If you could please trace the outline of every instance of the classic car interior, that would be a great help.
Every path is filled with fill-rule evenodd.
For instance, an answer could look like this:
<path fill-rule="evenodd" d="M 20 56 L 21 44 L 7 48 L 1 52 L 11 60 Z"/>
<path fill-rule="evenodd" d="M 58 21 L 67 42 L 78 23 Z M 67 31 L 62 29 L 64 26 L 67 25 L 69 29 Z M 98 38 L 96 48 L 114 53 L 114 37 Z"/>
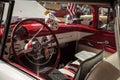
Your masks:
<path fill-rule="evenodd" d="M 49 24 L 51 22 L 46 23 L 46 19 L 40 18 L 32 18 L 34 17 L 26 18 L 22 18 L 16 19 L 16 16 L 12 15 L 12 12 L 14 12 L 14 8 L 12 7 L 21 1 L 13 0 L 3 0 L 1 1 L 0 2 L 0 18 L 1 24 L 0 31 L 1 51 L 0 49 L 1 55 L 1 60 L 11 66 L 14 66 L 15 69 L 25 74 L 32 79 L 25 79 L 30 80 L 43 80 L 117 80 L 120 76 L 118 59 L 117 54 L 117 49 L 114 30 L 115 18 L 114 20 L 116 12 L 115 14 L 113 7 L 115 6 L 110 2 L 113 1 L 114 3 L 114 0 L 106 0 L 102 2 L 100 0 L 96 0 L 95 3 L 97 4 L 93 4 L 93 0 L 78 1 L 80 3 L 74 2 L 78 4 L 76 5 L 82 6 L 80 5 L 86 2 L 89 7 L 90 11 L 89 15 L 85 14 L 86 15 L 82 14 L 80 17 L 80 21 L 73 21 L 73 23 L 72 24 L 66 23 L 62 21 L 57 22 L 56 25 L 58 22 L 58 27 L 50 27 Z M 4 3 L 8 3 L 8 13 L 6 17 L 6 21 L 2 19 L 5 13 L 6 12 L 2 11 L 6 9 L 6 4 Z M 67 3 L 67 1 L 62 1 L 62 3 Z M 50 0 L 44 0 L 49 3 Z M 10 21 L 14 18 L 16 21 Z M 56 4 L 60 2 L 56 0 Z M 24 3 L 28 5 L 26 0 Z M 104 13 L 103 15 L 102 13 L 102 8 Z M 22 10 L 19 11 L 22 13 Z M 34 3 L 37 1 L 33 1 Z M 5 76 L 3 73 L 2 75 Z M 40 2 L 39 5 L 41 5 Z M 5 79 L 5 77 L 4 78 L 1 79 Z"/>

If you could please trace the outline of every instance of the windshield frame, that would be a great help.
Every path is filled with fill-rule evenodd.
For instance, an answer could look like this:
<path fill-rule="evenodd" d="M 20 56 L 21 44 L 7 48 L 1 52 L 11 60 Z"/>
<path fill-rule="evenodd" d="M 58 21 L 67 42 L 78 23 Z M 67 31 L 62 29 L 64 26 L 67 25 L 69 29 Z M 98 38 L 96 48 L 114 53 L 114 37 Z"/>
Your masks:
<path fill-rule="evenodd" d="M 4 53 L 5 46 L 8 34 L 10 24 L 12 16 L 12 14 L 14 6 L 15 1 L 13 0 L 1 0 L 0 2 L 4 2 L 3 3 L 5 2 L 9 4 L 9 6 L 7 16 L 5 23 L 5 25 L 3 34 L 2 38 L 3 37 L 1 41 L 1 45 L 0 54 L 0 58 L 1 60 Z"/>
<path fill-rule="evenodd" d="M 1 10 L 0 15 L 0 24 L 1 26 L 3 16 L 4 10 L 4 6 L 6 5 L 2 2 L 0 2 L 1 7 L 0 5 L 0 12 Z"/>
<path fill-rule="evenodd" d="M 114 7 L 116 12 L 114 13 L 116 13 L 115 24 L 114 23 L 115 31 L 115 36 L 116 40 L 117 52 L 118 59 L 119 65 L 119 71 L 120 69 L 120 37 L 119 39 L 120 35 L 120 22 L 119 24 L 120 20 L 120 16 L 119 18 L 120 14 L 120 0 L 118 0 L 118 4 L 117 2 L 116 5 Z"/>

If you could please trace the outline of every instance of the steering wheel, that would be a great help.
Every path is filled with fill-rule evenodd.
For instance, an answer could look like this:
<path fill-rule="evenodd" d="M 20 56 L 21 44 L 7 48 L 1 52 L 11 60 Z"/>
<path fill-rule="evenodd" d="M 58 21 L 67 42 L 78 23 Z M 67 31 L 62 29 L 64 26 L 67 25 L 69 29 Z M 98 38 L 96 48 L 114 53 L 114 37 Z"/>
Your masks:
<path fill-rule="evenodd" d="M 15 57 L 17 62 L 22 65 L 23 65 L 23 62 L 21 61 L 19 56 L 22 54 L 23 54 L 28 61 L 34 65 L 41 67 L 42 65 L 42 68 L 47 65 L 48 63 L 49 65 L 49 63 L 54 56 L 53 56 L 55 53 L 56 57 L 55 60 L 54 59 L 54 64 L 51 65 L 52 68 L 47 69 L 49 70 L 44 71 L 44 70 L 39 73 L 43 73 L 50 72 L 55 68 L 56 68 L 59 62 L 60 58 L 60 49 L 58 41 L 54 33 L 48 26 L 48 25 L 41 21 L 37 19 L 27 19 L 23 20 L 16 24 L 11 33 L 11 48 Z M 39 28 L 40 27 L 38 31 L 36 31 L 36 32 L 33 36 L 29 35 L 26 36 L 32 37 L 26 42 L 28 43 L 24 43 L 24 47 L 23 50 L 19 51 L 20 52 L 16 51 L 16 42 L 18 41 L 20 41 L 18 40 L 23 41 L 23 39 L 24 35 L 22 30 L 20 33 L 20 29 L 24 27 L 25 29 L 25 25 L 32 23 L 32 22 L 36 24 L 39 24 Z M 40 33 L 43 29 L 44 30 L 50 34 L 46 36 L 42 36 L 41 35 L 39 36 L 43 38 L 40 41 L 37 37 Z M 19 40 L 18 39 L 19 37 Z"/>

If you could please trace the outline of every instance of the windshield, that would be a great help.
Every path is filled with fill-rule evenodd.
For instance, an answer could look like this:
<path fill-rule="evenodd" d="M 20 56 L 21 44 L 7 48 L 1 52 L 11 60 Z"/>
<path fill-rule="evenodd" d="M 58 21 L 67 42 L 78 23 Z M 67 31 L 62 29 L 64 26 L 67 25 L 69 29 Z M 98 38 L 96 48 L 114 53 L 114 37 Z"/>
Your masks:
<path fill-rule="evenodd" d="M 37 2 L 35 1 L 30 1 L 26 0 L 24 1 L 16 0 L 15 3 L 15 5 L 12 4 L 10 3 L 4 3 L 5 6 L 1 8 L 4 8 L 4 12 L 2 9 L 1 12 L 3 12 L 2 20 L 3 20 L 2 24 L 0 28 L 1 42 L 2 47 L 1 52 L 1 58 L 11 64 L 20 69 L 22 70 L 23 72 L 26 65 L 26 69 L 28 67 L 30 68 L 28 70 L 32 72 L 33 75 L 34 74 L 36 75 L 37 73 L 37 77 L 41 77 L 39 76 L 40 74 L 38 73 L 43 73 L 42 68 L 45 64 L 47 68 L 47 66 L 48 64 L 53 56 L 52 54 L 58 54 L 59 55 L 59 49 L 54 45 L 57 45 L 58 47 L 58 41 L 57 41 L 55 36 L 48 26 L 47 28 L 46 25 L 44 22 L 46 20 L 42 19 L 45 18 L 44 12 L 47 10 Z M 44 33 L 40 33 L 41 31 L 42 30 L 46 30 L 44 31 L 49 33 L 45 34 L 46 36 L 37 37 Z M 52 66 L 54 69 L 57 65 L 58 60 L 56 60 L 50 65 L 54 65 Z M 29 47 L 29 42 L 33 44 L 33 46 Z M 22 66 L 21 61 L 25 63 L 26 64 Z M 16 65 L 19 65 L 24 68 L 22 69 Z M 19 56 L 26 55 L 23 57 L 17 57 L 19 54 Z M 54 58 L 60 58 L 55 55 Z M 30 72 L 25 71 L 26 72 L 29 74 L 31 74 Z M 36 53 L 37 50 L 37 54 L 34 54 L 32 53 Z M 42 72 L 39 72 L 39 68 L 41 71 Z M 50 53 L 50 55 L 48 55 L 46 54 Z M 50 71 L 53 69 L 51 67 Z M 55 16 L 54 19 L 57 19 Z M 49 39 L 53 39 L 53 41 L 51 40 Z M 33 47 L 34 45 L 34 49 L 33 51 Z M 30 53 L 31 54 L 26 54 L 28 53 Z M 11 9 L 11 5 L 12 5 L 12 7 Z M 47 34 L 50 33 L 50 35 Z M 13 8 L 13 5 L 14 7 L 14 9 Z M 31 11 L 32 9 L 32 13 Z M 13 14 L 11 13 L 13 12 Z M 9 19 L 9 23 L 8 21 Z M 54 25 L 56 25 L 55 23 Z M 57 28 L 56 26 L 55 28 Z M 35 42 L 35 46 L 34 44 Z M 57 49 L 58 51 L 56 51 Z M 23 54 L 24 52 L 25 54 Z M 41 69 L 40 67 L 41 65 Z M 49 52 L 48 51 L 49 49 Z M 54 63 L 56 64 L 53 64 Z"/>
<path fill-rule="evenodd" d="M 33 0 L 32 1 L 30 0 L 31 1 L 27 0 L 16 0 L 15 3 L 15 5 L 12 16 L 12 21 L 11 22 L 13 23 L 19 20 L 27 18 L 45 18 L 44 12 L 46 9 L 37 2 Z M 6 2 L 5 7 L 3 18 L 3 21 L 5 21 L 6 17 L 7 11 L 9 4 L 7 4 Z M 32 13 L 31 11 L 32 9 Z"/>

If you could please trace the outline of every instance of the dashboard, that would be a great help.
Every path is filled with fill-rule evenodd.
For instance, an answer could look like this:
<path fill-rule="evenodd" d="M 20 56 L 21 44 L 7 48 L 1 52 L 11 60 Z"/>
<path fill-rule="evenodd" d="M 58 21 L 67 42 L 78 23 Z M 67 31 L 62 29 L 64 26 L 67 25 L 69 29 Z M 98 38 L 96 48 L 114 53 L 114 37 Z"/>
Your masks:
<path fill-rule="evenodd" d="M 91 33 L 82 32 L 76 31 L 72 31 L 74 32 L 69 32 L 56 34 L 56 36 L 60 45 L 62 44 L 69 43 L 70 42 L 80 40 L 82 37 L 93 34 Z M 23 50 L 23 49 L 25 45 L 25 41 L 27 40 L 28 42 L 31 38 L 19 40 L 18 38 L 18 41 L 16 37 L 17 42 L 13 45 L 15 45 L 16 52 L 17 50 L 18 52 L 22 50 Z M 10 52 L 10 48 L 11 44 L 9 41 L 6 45 L 7 47 L 4 49 L 8 52 Z M 36 37 L 39 41 L 40 43 L 41 41 L 43 37 L 44 36 L 40 36 Z M 46 35 L 48 37 L 51 35 Z M 54 44 L 53 43 L 53 45 L 54 45 Z M 12 52 L 11 51 L 11 53 L 12 53 Z"/>
<path fill-rule="evenodd" d="M 96 42 L 96 41 L 100 41 L 100 40 L 104 41 L 105 40 L 109 40 L 110 43 L 111 41 L 110 46 L 114 46 L 115 45 L 114 40 L 114 34 L 109 33 L 105 33 L 102 31 L 96 30 L 98 29 L 91 28 L 91 27 L 78 24 L 71 24 L 59 23 L 59 27 L 58 30 L 52 32 L 55 33 L 56 36 L 60 45 L 63 44 L 73 41 L 77 41 L 80 40 L 80 45 L 81 44 L 87 43 L 88 42 L 84 40 L 84 41 L 85 42 L 81 41 L 81 38 L 84 38 L 85 36 L 89 36 L 87 37 L 86 38 L 87 40 L 88 38 L 89 37 L 90 37 L 90 40 L 92 40 Z M 17 51 L 22 50 L 25 45 L 24 46 L 25 42 L 26 42 L 30 40 L 41 27 L 41 25 L 40 24 L 36 24 L 35 22 L 28 24 L 25 24 L 21 26 L 16 30 L 18 32 L 14 32 L 18 35 L 13 38 L 18 41 L 17 42 L 15 45 L 17 50 Z M 48 36 L 49 38 L 50 33 L 44 29 L 35 37 L 41 42 L 41 40 L 43 36 Z M 10 45 L 11 45 L 10 41 L 11 37 L 11 32 L 13 31 L 13 27 L 16 25 L 12 25 L 10 28 L 8 36 L 8 41 L 6 45 L 7 46 L 6 51 L 8 52 L 10 49 Z M 2 27 L 0 30 L 0 36 L 1 38 L 3 34 L 2 34 L 4 30 L 3 29 Z M 101 33 L 101 36 L 104 37 L 99 39 L 98 36 L 100 35 Z M 94 36 L 94 35 L 98 37 L 96 39 Z M 90 45 L 86 44 L 84 45 L 88 45 L 88 46 Z M 97 34 L 98 32 L 99 34 Z M 92 35 L 90 36 L 88 35 Z M 92 38 L 93 37 L 95 38 Z"/>

